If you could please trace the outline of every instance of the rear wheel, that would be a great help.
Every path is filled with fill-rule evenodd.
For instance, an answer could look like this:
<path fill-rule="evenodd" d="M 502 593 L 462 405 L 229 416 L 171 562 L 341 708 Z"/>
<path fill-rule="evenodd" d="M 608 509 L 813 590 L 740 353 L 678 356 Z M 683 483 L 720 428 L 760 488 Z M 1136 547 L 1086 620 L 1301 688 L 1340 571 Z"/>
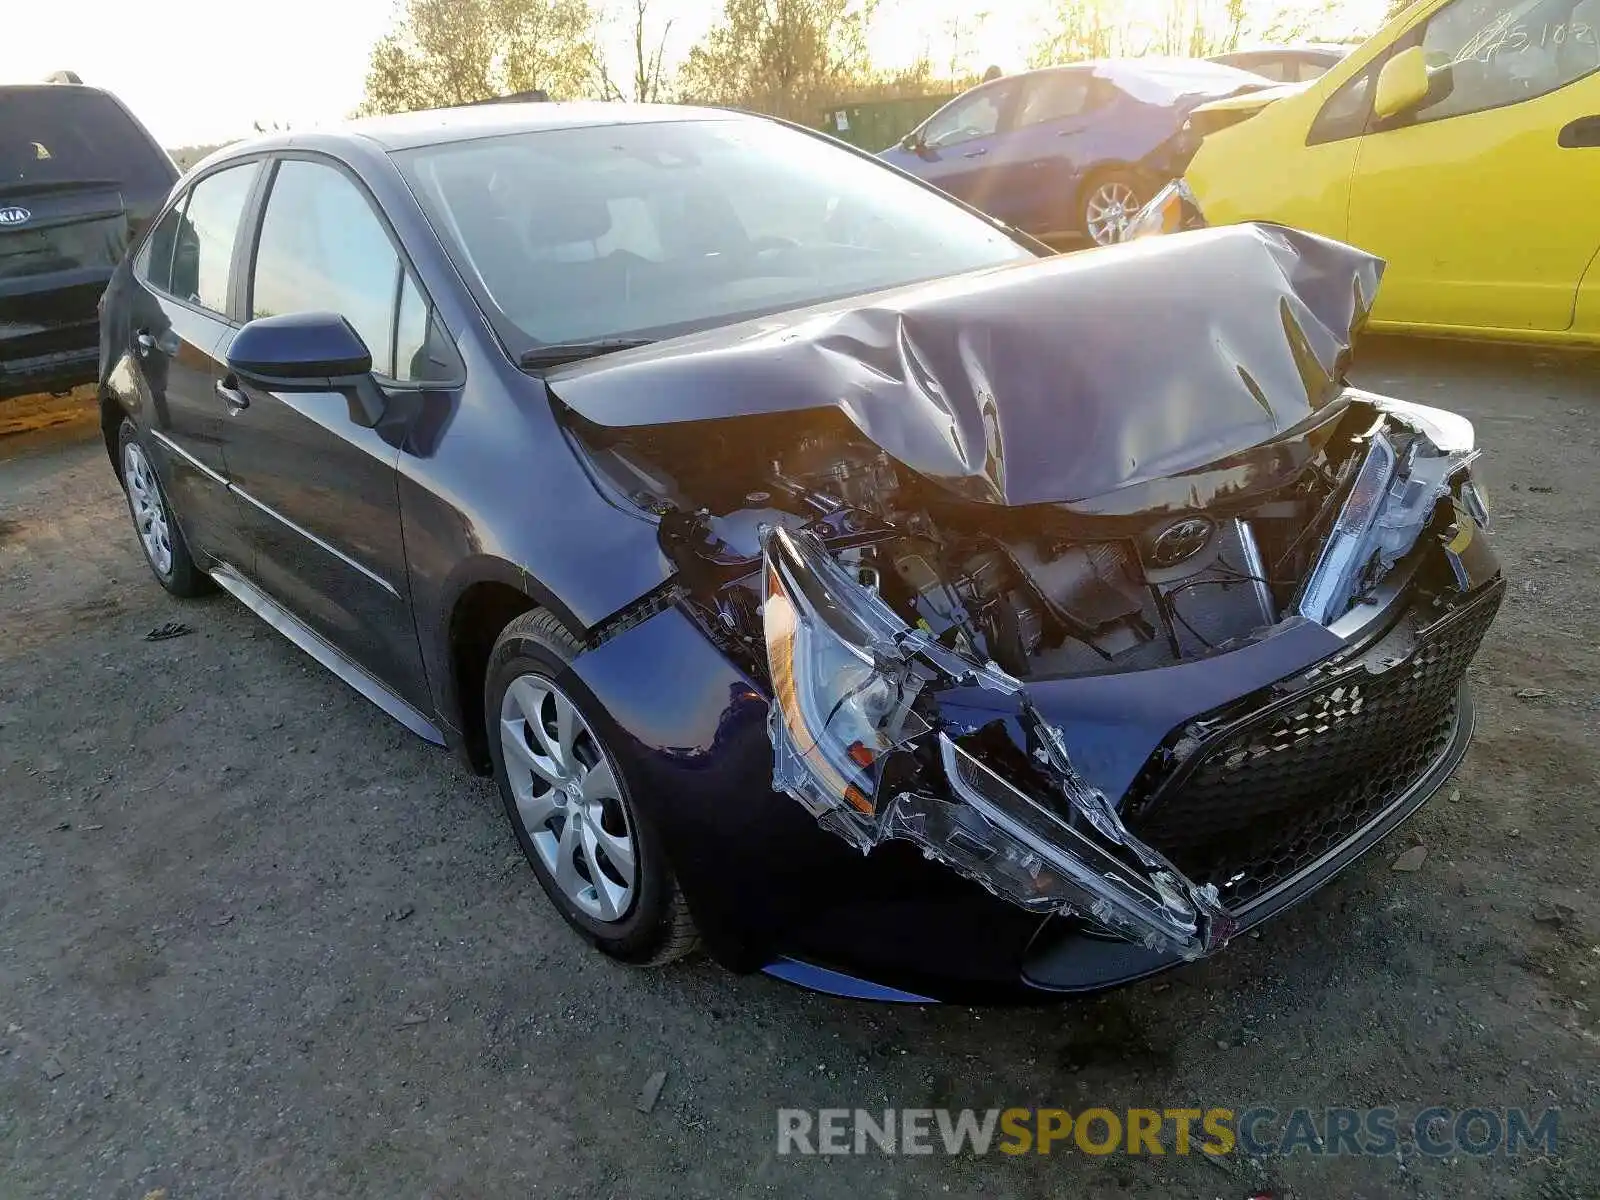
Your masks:
<path fill-rule="evenodd" d="M 490 657 L 485 694 L 485 713 L 495 777 L 517 840 L 549 899 L 569 924 L 607 955 L 636 965 L 664 963 L 691 953 L 698 943 L 694 927 L 648 813 L 634 801 L 615 755 L 603 740 L 604 714 L 559 681 L 580 647 L 549 612 L 534 611 L 517 618 L 503 631 Z"/>
<path fill-rule="evenodd" d="M 190 598 L 208 593 L 215 587 L 209 577 L 193 560 L 147 451 L 133 422 L 125 418 L 121 424 L 118 436 L 118 460 L 129 510 L 147 564 L 161 585 L 177 597 Z"/>
<path fill-rule="evenodd" d="M 1081 193 L 1080 210 L 1080 228 L 1096 245 L 1107 245 L 1119 241 L 1128 224 L 1139 211 L 1145 200 L 1142 181 L 1133 173 L 1125 170 L 1111 170 L 1092 176 Z"/>

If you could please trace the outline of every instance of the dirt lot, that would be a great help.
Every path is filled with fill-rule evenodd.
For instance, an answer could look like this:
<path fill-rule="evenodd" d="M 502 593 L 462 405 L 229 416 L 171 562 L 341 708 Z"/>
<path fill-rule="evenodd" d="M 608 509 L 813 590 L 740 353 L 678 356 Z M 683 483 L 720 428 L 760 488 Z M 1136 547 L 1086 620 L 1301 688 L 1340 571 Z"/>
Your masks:
<path fill-rule="evenodd" d="M 1311 901 L 1211 962 L 1100 999 L 1032 1009 L 889 1008 L 839 1002 L 702 964 L 645 974 L 615 968 L 585 949 L 550 911 L 518 856 L 490 788 L 410 736 L 227 598 L 180 605 L 147 578 L 92 420 L 62 420 L 0 442 L 0 1196 L 86 1197 L 547 1196 L 1161 1197 L 1586 1196 L 1599 1195 L 1600 892 L 1595 885 L 1600 543 L 1600 364 L 1588 359 L 1381 342 L 1365 348 L 1358 383 L 1466 411 L 1477 423 L 1511 594 L 1474 671 L 1481 712 L 1477 744 L 1451 786 L 1387 846 Z M 1560 1158 L 1144 1157 L 1086 1155 L 803 1159 L 775 1155 L 776 1108 L 904 1106 L 1396 1107 L 1407 1116 L 1428 1105 L 1560 1108 Z M 640 1086 L 658 1069 L 668 1080 L 653 1112 L 635 1109 Z M 1428 853 L 1415 873 L 1390 864 L 1418 842 Z M 177 619 L 190 635 L 153 643 L 145 634 Z"/>

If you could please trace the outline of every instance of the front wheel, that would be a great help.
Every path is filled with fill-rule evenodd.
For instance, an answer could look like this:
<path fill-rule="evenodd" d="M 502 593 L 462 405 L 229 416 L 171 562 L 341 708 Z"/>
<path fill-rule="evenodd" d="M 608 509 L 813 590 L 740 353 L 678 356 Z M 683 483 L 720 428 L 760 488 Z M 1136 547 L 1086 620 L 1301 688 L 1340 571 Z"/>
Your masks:
<path fill-rule="evenodd" d="M 1083 188 L 1080 206 L 1080 228 L 1096 245 L 1107 245 L 1120 241 L 1128 225 L 1140 210 L 1144 202 L 1142 183 L 1134 173 L 1123 170 L 1112 170 L 1093 176 Z"/>
<path fill-rule="evenodd" d="M 698 944 L 694 927 L 649 814 L 633 799 L 617 758 L 601 736 L 608 722 L 560 679 L 580 647 L 550 613 L 536 610 L 516 619 L 502 632 L 490 657 L 485 690 L 485 714 L 495 777 L 518 843 L 550 901 L 573 928 L 611 957 L 637 965 L 664 963 L 688 955 Z"/>
<path fill-rule="evenodd" d="M 209 576 L 195 563 L 146 449 L 132 420 L 125 418 L 120 426 L 118 459 L 129 511 L 147 564 L 156 578 L 166 590 L 182 598 L 196 597 L 210 592 L 214 586 Z"/>

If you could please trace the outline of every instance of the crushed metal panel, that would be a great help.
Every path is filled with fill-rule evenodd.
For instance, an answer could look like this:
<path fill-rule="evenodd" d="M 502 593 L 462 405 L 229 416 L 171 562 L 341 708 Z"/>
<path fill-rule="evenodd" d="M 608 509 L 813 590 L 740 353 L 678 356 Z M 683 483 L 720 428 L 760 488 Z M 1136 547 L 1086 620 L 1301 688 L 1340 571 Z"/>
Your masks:
<path fill-rule="evenodd" d="M 901 463 L 975 501 L 1010 505 L 1079 501 L 1196 471 L 1275 440 L 1339 398 L 1355 332 L 1365 324 L 1382 271 L 1382 261 L 1346 245 L 1285 228 L 1258 224 L 1222 227 L 949 278 L 736 324 L 558 370 L 546 378 L 560 402 L 601 427 L 629 427 L 834 407 Z"/>
<path fill-rule="evenodd" d="M 816 538 L 775 527 L 765 536 L 765 625 L 774 696 L 767 723 L 774 750 L 774 786 L 799 802 L 821 825 L 864 853 L 893 838 L 912 842 L 927 855 L 1016 905 L 1038 913 L 1074 913 L 1153 950 L 1195 959 L 1224 945 L 1235 926 L 1211 885 L 1197 886 L 1125 827 L 1113 806 L 1074 769 L 1060 736 L 1032 707 L 1021 684 L 989 664 L 972 663 L 912 629 L 836 564 Z M 1049 779 L 1057 805 L 1025 793 L 912 709 L 917 698 L 934 683 L 980 685 L 1012 701 L 1043 779 Z M 894 762 L 920 750 L 936 751 L 944 776 L 909 781 Z"/>

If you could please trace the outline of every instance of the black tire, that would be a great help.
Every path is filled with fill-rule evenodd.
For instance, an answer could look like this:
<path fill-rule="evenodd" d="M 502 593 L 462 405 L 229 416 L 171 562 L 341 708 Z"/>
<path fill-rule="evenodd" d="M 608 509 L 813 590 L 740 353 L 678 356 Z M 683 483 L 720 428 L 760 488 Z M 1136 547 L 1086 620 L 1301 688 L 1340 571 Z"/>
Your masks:
<path fill-rule="evenodd" d="M 173 508 L 156 471 L 149 451 L 132 420 L 124 417 L 118 433 L 117 468 L 142 555 L 155 578 L 170 593 L 181 598 L 195 598 L 211 593 L 217 587 L 210 576 L 198 566 L 190 552 Z M 148 486 L 152 488 L 162 508 L 171 562 L 164 567 L 145 544 L 133 490 L 128 479 L 128 452 L 130 445 L 136 446 L 148 467 Z"/>
<path fill-rule="evenodd" d="M 1121 187 L 1131 194 L 1130 209 L 1125 216 L 1129 220 L 1149 198 L 1145 181 L 1135 172 L 1119 168 L 1100 171 L 1091 176 L 1081 188 L 1077 203 L 1077 228 L 1082 235 L 1094 244 L 1111 244 L 1098 242 L 1091 224 L 1090 206 L 1100 192 L 1107 187 Z"/>
<path fill-rule="evenodd" d="M 698 948 L 698 936 L 648 808 L 633 800 L 621 762 L 593 730 L 611 730 L 613 723 L 591 700 L 562 689 L 589 729 L 594 748 L 612 767 L 635 848 L 637 880 L 628 909 L 616 920 L 602 921 L 580 909 L 564 891 L 536 849 L 516 802 L 505 760 L 500 731 L 502 705 L 514 681 L 533 673 L 554 684 L 581 647 L 549 611 L 533 610 L 518 617 L 503 630 L 491 653 L 485 678 L 485 721 L 495 780 L 516 839 L 552 905 L 575 930 L 607 956 L 632 965 L 659 965 L 683 958 Z"/>

